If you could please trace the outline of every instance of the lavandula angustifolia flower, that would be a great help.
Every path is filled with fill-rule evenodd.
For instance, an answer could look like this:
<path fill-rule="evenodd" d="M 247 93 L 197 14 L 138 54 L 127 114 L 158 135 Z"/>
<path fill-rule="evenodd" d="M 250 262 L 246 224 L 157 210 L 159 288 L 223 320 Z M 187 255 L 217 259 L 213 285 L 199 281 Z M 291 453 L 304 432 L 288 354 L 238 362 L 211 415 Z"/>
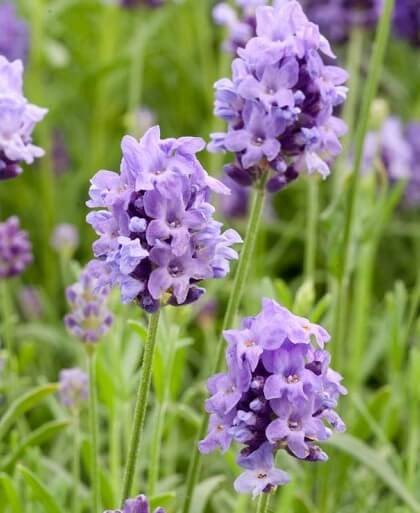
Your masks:
<path fill-rule="evenodd" d="M 237 258 L 237 253 L 229 246 L 240 241 L 239 235 L 233 230 L 222 231 L 221 224 L 213 220 L 214 209 L 208 201 L 210 192 L 229 192 L 224 185 L 207 175 L 195 155 L 205 145 L 201 139 L 189 137 L 161 140 L 159 127 L 152 127 L 139 142 L 131 136 L 124 137 L 122 143 L 123 156 L 120 174 L 109 171 L 99 171 L 91 181 L 89 207 L 104 209 L 89 214 L 87 219 L 100 237 L 93 245 L 94 255 L 104 263 L 104 272 L 100 282 L 106 287 L 117 285 L 121 288 L 122 301 L 126 303 L 135 300 L 148 312 L 157 311 L 162 300 L 177 306 L 195 301 L 205 291 L 197 286 L 200 280 L 225 277 L 229 269 L 229 260 Z"/>
<path fill-rule="evenodd" d="M 123 508 L 118 510 L 108 510 L 103 513 L 152 513 L 149 503 L 148 499 L 143 495 L 139 495 L 138 497 L 131 499 L 127 499 L 124 504 Z M 164 508 L 158 507 L 153 513 L 165 513 Z"/>
<path fill-rule="evenodd" d="M 394 13 L 394 28 L 397 35 L 401 38 L 406 40 L 416 46 L 420 46 L 420 0 L 397 0 L 395 4 Z"/>
<path fill-rule="evenodd" d="M 32 286 L 24 286 L 19 292 L 18 296 L 19 306 L 23 316 L 27 320 L 39 320 L 43 315 L 44 311 L 44 307 L 41 295 L 39 289 Z"/>
<path fill-rule="evenodd" d="M 65 406 L 71 409 L 79 409 L 83 402 L 87 401 L 89 394 L 89 379 L 87 374 L 79 368 L 73 368 L 69 369 L 61 369 L 59 376 L 59 395 L 61 403 Z"/>
<path fill-rule="evenodd" d="M 276 8 L 263 6 L 257 9 L 257 35 L 248 42 L 245 48 L 238 50 L 239 58 L 235 59 L 232 66 L 233 79 L 223 79 L 216 82 L 215 114 L 228 123 L 227 133 L 214 133 L 208 150 L 216 152 L 233 152 L 236 156 L 235 162 L 225 168 L 228 175 L 243 185 L 250 185 L 260 178 L 263 173 L 271 172 L 266 187 L 272 192 L 278 191 L 305 171 L 310 173 L 319 172 L 324 178 L 330 173 L 329 162 L 342 151 L 339 139 L 346 131 L 345 125 L 333 112 L 346 98 L 347 88 L 343 86 L 348 74 L 341 68 L 324 64 L 321 53 L 334 57 L 328 42 L 320 33 L 318 27 L 309 21 L 297 1 L 293 0 L 281 4 Z"/>
<path fill-rule="evenodd" d="M 17 16 L 16 7 L 11 1 L 0 2 L 0 56 L 3 56 L 10 61 L 18 59 L 26 62 L 29 46 L 29 37 L 27 24 Z"/>
<path fill-rule="evenodd" d="M 200 444 L 200 449 L 204 454 L 219 448 L 225 452 L 234 440 L 245 446 L 238 458 L 238 464 L 246 470 L 235 482 L 237 492 L 252 493 L 254 497 L 289 481 L 289 476 L 281 470 L 275 468 L 274 459 L 277 450 L 284 450 L 295 458 L 308 461 L 324 461 L 328 457 L 316 444 L 331 437 L 331 428 L 341 431 L 346 428 L 335 410 L 339 397 L 347 392 L 340 383 L 342 377 L 330 368 L 330 354 L 323 348 L 330 338 L 326 330 L 304 318 L 296 316 L 272 300 L 264 299 L 262 310 L 257 316 L 243 319 L 241 329 L 224 331 L 224 335 L 228 345 L 226 353 L 227 373 L 218 374 L 209 379 L 208 386 L 211 396 L 206 403 L 206 409 L 211 415 L 208 435 Z"/>
<path fill-rule="evenodd" d="M 20 229 L 20 222 L 18 218 L 13 216 L 0 224 L 0 279 L 10 278 L 21 274 L 33 260 L 32 249 L 30 241 L 27 232 Z"/>
<path fill-rule="evenodd" d="M 352 30 L 357 27 L 367 29 L 374 27 L 378 20 L 382 10 L 383 4 L 383 0 L 301 0 L 301 3 L 306 12 L 309 19 L 319 25 L 321 32 L 325 34 L 329 39 L 335 43 L 343 43 L 348 39 Z"/>
<path fill-rule="evenodd" d="M 21 61 L 10 62 L 0 55 L 0 181 L 15 177 L 22 172 L 21 165 L 22 161 L 28 164 L 33 163 L 34 159 L 43 156 L 44 150 L 32 144 L 32 132 L 36 124 L 43 119 L 47 111 L 29 103 L 23 95 L 22 84 L 23 65 Z"/>
<path fill-rule="evenodd" d="M 77 229 L 74 225 L 67 223 L 61 223 L 55 227 L 51 237 L 51 244 L 54 249 L 58 252 L 63 254 L 63 255 L 71 257 L 77 248 L 79 244 L 79 234 Z"/>
<path fill-rule="evenodd" d="M 109 292 L 106 288 L 98 286 L 98 278 L 103 272 L 102 263 L 98 261 L 91 261 L 82 271 L 78 281 L 67 288 L 66 293 L 67 300 L 71 308 L 71 312 L 65 316 L 64 322 L 69 331 L 83 342 L 90 344 L 98 342 L 108 331 L 112 323 L 113 319 L 111 314 L 107 307 L 107 301 Z"/>

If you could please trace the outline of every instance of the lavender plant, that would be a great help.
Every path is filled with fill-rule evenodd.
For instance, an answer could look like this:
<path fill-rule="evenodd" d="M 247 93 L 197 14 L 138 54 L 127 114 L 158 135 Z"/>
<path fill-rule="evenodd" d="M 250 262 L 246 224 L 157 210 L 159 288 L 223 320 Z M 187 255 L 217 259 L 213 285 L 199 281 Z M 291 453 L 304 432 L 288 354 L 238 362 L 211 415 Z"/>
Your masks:
<path fill-rule="evenodd" d="M 42 120 L 48 111 L 29 103 L 23 95 L 22 86 L 23 63 L 18 60 L 10 62 L 4 57 L 0 55 L 0 93 L 1 97 L 0 116 L 0 180 L 14 178 L 22 172 L 21 163 L 32 164 L 35 159 L 44 155 L 44 150 L 32 144 L 32 132 L 38 122 Z"/>
<path fill-rule="evenodd" d="M 10 61 L 19 60 L 26 62 L 29 48 L 29 31 L 26 22 L 17 15 L 16 7 L 12 1 L 5 1 L 0 4 L 0 55 Z"/>

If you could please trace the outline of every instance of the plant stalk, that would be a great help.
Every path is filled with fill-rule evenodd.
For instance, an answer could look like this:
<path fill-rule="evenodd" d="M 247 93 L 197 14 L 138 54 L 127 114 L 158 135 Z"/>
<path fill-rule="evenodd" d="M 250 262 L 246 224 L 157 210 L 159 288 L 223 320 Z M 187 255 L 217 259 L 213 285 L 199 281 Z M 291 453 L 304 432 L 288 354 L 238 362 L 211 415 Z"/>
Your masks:
<path fill-rule="evenodd" d="M 101 509 L 100 488 L 99 453 L 98 434 L 98 419 L 97 404 L 96 381 L 96 348 L 92 345 L 87 345 L 89 373 L 89 401 L 91 448 L 91 472 L 92 494 L 92 513 L 100 513 Z"/>

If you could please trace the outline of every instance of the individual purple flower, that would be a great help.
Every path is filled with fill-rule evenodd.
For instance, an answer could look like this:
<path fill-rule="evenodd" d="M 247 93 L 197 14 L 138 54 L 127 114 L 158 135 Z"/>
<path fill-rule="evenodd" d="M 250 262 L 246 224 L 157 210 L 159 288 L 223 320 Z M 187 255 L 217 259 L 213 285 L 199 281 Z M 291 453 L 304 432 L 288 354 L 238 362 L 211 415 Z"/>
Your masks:
<path fill-rule="evenodd" d="M 161 140 L 159 127 L 152 127 L 139 142 L 131 136 L 124 137 L 122 143 L 123 156 L 120 174 L 109 171 L 99 171 L 91 181 L 89 207 L 102 209 L 90 213 L 87 219 L 100 237 L 93 245 L 95 257 L 103 262 L 105 270 L 101 278 L 101 286 L 110 287 L 116 285 L 120 286 L 123 303 L 137 300 L 140 306 L 149 312 L 157 311 L 161 302 L 177 305 L 190 303 L 198 299 L 204 290 L 197 285 L 203 280 L 223 277 L 229 272 L 229 260 L 237 258 L 237 254 L 230 246 L 241 241 L 239 235 L 233 230 L 222 231 L 222 225 L 213 219 L 214 208 L 208 201 L 211 192 L 228 193 L 228 189 L 220 182 L 209 176 L 202 167 L 195 155 L 205 145 L 201 139 L 189 137 Z"/>
<path fill-rule="evenodd" d="M 139 495 L 138 497 L 131 499 L 126 500 L 122 509 L 114 510 L 107 510 L 103 513 L 152 513 L 150 507 L 148 499 L 143 495 Z M 153 513 L 165 513 L 164 508 L 158 507 Z"/>
<path fill-rule="evenodd" d="M 62 223 L 55 227 L 51 237 L 51 244 L 54 249 L 58 252 L 71 257 L 77 248 L 79 244 L 79 234 L 78 229 L 74 225 L 67 223 Z"/>
<path fill-rule="evenodd" d="M 0 224 L 0 279 L 10 278 L 22 274 L 28 266 L 33 261 L 32 248 L 27 232 L 21 229 L 19 220 L 15 215 Z"/>
<path fill-rule="evenodd" d="M 308 461 L 325 461 L 327 456 L 317 444 L 330 438 L 332 430 L 343 431 L 346 427 L 335 410 L 340 396 L 347 393 L 341 382 L 341 376 L 330 368 L 330 355 L 323 347 L 330 337 L 324 328 L 293 314 L 272 300 L 264 299 L 262 310 L 257 316 L 243 319 L 241 329 L 224 331 L 224 336 L 228 343 L 226 354 L 227 372 L 209 378 L 208 387 L 211 396 L 206 402 L 206 410 L 211 414 L 208 435 L 199 445 L 200 452 L 207 453 L 219 448 L 225 452 L 234 440 L 244 446 L 238 458 L 238 464 L 246 470 L 235 482 L 237 492 L 250 493 L 255 497 L 289 481 L 288 475 L 275 467 L 274 459 L 278 450 L 284 450 L 295 458 Z"/>
<path fill-rule="evenodd" d="M 28 26 L 23 20 L 18 17 L 15 6 L 11 1 L 8 1 L 0 3 L 0 55 L 11 61 L 19 59 L 25 62 L 28 56 L 29 40 Z"/>
<path fill-rule="evenodd" d="M 79 368 L 74 368 L 70 369 L 64 369 L 60 371 L 59 378 L 59 395 L 61 403 L 65 406 L 72 409 L 76 409 L 80 408 L 81 404 L 88 399 L 89 391 L 89 379 L 86 373 Z"/>
<path fill-rule="evenodd" d="M 104 271 L 102 262 L 97 261 L 90 261 L 81 273 L 78 281 L 67 288 L 66 293 L 67 300 L 71 310 L 70 313 L 65 316 L 64 321 L 67 328 L 72 334 L 83 342 L 88 343 L 96 343 L 106 334 L 112 325 L 113 319 L 111 314 L 107 307 L 107 302 L 109 291 L 104 288 L 99 286 L 99 278 Z"/>
<path fill-rule="evenodd" d="M 29 103 L 23 95 L 22 84 L 23 65 L 21 61 L 10 62 L 0 55 L 0 181 L 15 177 L 22 172 L 21 163 L 32 164 L 35 159 L 44 155 L 44 150 L 32 144 L 32 132 L 36 124 L 43 119 L 47 111 Z"/>
<path fill-rule="evenodd" d="M 228 123 L 227 132 L 213 133 L 209 151 L 235 153 L 235 162 L 225 167 L 226 173 L 241 185 L 246 186 L 255 182 L 264 174 L 269 173 L 267 188 L 272 192 L 276 192 L 298 177 L 301 172 L 318 173 L 324 177 L 328 176 L 330 162 L 342 151 L 339 139 L 346 131 L 345 124 L 334 115 L 335 109 L 345 101 L 347 89 L 343 84 L 347 81 L 347 73 L 339 67 L 324 64 L 321 54 L 334 58 L 328 42 L 320 33 L 318 26 L 308 20 L 297 0 L 279 2 L 277 7 L 263 6 L 256 9 L 256 37 L 251 38 L 244 48 L 238 50 L 239 57 L 232 63 L 232 79 L 223 79 L 216 82 L 215 114 Z"/>
<path fill-rule="evenodd" d="M 406 40 L 415 46 L 420 46 L 420 0 L 399 0 L 395 3 L 394 14 L 394 30 L 399 37 Z"/>
<path fill-rule="evenodd" d="M 309 19 L 319 25 L 321 32 L 325 35 L 332 41 L 336 43 L 341 43 L 347 40 L 352 30 L 356 27 L 368 29 L 374 27 L 378 20 L 383 8 L 383 0 L 301 0 L 301 3 Z"/>
<path fill-rule="evenodd" d="M 129 121 L 128 125 L 132 128 L 133 132 L 132 135 L 138 138 L 142 137 L 147 131 L 149 129 L 156 124 L 156 114 L 149 107 L 143 106 L 136 109 L 134 113 L 130 114 Z"/>

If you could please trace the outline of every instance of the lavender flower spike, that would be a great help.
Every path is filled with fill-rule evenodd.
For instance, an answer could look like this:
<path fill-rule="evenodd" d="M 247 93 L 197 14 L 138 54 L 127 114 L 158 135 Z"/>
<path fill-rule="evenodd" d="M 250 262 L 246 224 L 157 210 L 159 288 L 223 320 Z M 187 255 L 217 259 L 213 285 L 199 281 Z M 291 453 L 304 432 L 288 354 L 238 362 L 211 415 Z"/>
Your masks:
<path fill-rule="evenodd" d="M 225 168 L 226 173 L 241 185 L 250 185 L 264 173 L 271 173 L 266 187 L 272 192 L 278 191 L 303 172 L 320 173 L 325 179 L 330 173 L 330 162 L 342 151 L 339 139 L 346 131 L 345 124 L 333 114 L 336 108 L 346 100 L 347 88 L 343 85 L 347 79 L 347 73 L 339 67 L 324 64 L 322 54 L 334 58 L 328 42 L 320 33 L 318 26 L 308 20 L 297 0 L 283 1 L 276 7 L 263 6 L 256 9 L 256 36 L 249 40 L 245 47 L 238 50 L 239 57 L 233 61 L 231 79 L 223 79 L 216 82 L 215 114 L 228 123 L 227 132 L 212 134 L 209 151 L 235 153 L 235 162 Z"/>
<path fill-rule="evenodd" d="M 32 164 L 35 159 L 44 155 L 44 150 L 32 144 L 32 132 L 36 124 L 43 119 L 47 111 L 29 103 L 23 95 L 22 84 L 23 65 L 21 61 L 10 62 L 0 55 L 0 180 L 13 178 L 22 172 L 21 163 Z"/>
<path fill-rule="evenodd" d="M 65 406 L 72 409 L 80 407 L 81 403 L 88 399 L 89 391 L 89 379 L 86 373 L 78 368 L 73 368 L 71 369 L 64 369 L 60 371 L 59 378 L 59 395 L 61 403 Z"/>
<path fill-rule="evenodd" d="M 51 244 L 54 249 L 58 252 L 67 255 L 72 256 L 74 252 L 77 248 L 79 244 L 79 234 L 77 229 L 74 225 L 67 223 L 63 223 L 56 226 L 51 237 Z"/>
<path fill-rule="evenodd" d="M 65 316 L 64 322 L 69 331 L 83 342 L 88 343 L 97 343 L 108 331 L 113 322 L 113 318 L 106 305 L 109 290 L 99 287 L 98 277 L 104 272 L 102 263 L 98 261 L 91 261 L 82 272 L 80 276 L 79 281 L 67 288 L 66 292 L 67 300 L 71 308 L 71 312 Z"/>
<path fill-rule="evenodd" d="M 13 2 L 6 1 L 6 2 L 0 4 L 0 56 L 3 56 L 10 61 L 19 59 L 25 62 L 27 58 L 29 46 L 29 37 L 27 24 L 17 16 L 16 8 Z"/>
<path fill-rule="evenodd" d="M 178 306 L 197 300 L 205 290 L 197 286 L 202 280 L 223 277 L 229 272 L 229 260 L 237 258 L 237 254 L 230 246 L 241 241 L 239 235 L 233 230 L 222 231 L 222 225 L 213 219 L 214 208 L 208 201 L 211 192 L 226 194 L 230 191 L 220 182 L 210 177 L 203 168 L 196 157 L 196 153 L 204 147 L 204 141 L 198 138 L 188 137 L 161 140 L 159 127 L 155 126 L 148 130 L 140 142 L 128 135 L 122 139 L 123 156 L 120 174 L 109 171 L 99 171 L 91 181 L 89 207 L 102 209 L 90 213 L 87 219 L 100 238 L 93 245 L 94 256 L 104 264 L 104 271 L 100 278 L 100 286 L 108 288 L 116 285 L 120 287 L 123 302 L 137 301 L 142 308 L 149 312 L 157 311 L 162 301 Z"/>
<path fill-rule="evenodd" d="M 420 45 L 420 0 L 399 0 L 395 3 L 394 16 L 394 29 L 398 36 L 406 40 L 418 48 Z"/>
<path fill-rule="evenodd" d="M 108 510 L 103 513 L 151 513 L 149 502 L 145 495 L 140 495 L 133 499 L 129 499 L 125 501 L 124 505 L 122 510 Z M 158 507 L 153 513 L 165 513 L 164 508 Z"/>
<path fill-rule="evenodd" d="M 323 348 L 330 335 L 321 327 L 293 314 L 272 300 L 264 299 L 261 312 L 257 316 L 244 319 L 240 329 L 224 331 L 224 336 L 228 344 L 226 353 L 227 373 L 214 376 L 207 382 L 211 396 L 206 403 L 206 410 L 211 414 L 208 436 L 199 444 L 200 452 L 207 453 L 219 447 L 224 453 L 234 440 L 244 446 L 238 457 L 238 464 L 246 470 L 235 482 L 235 489 L 242 493 L 252 493 L 254 498 L 262 493 L 268 493 L 278 486 L 286 484 L 290 477 L 283 471 L 275 467 L 274 458 L 277 451 L 284 450 L 294 458 L 313 462 L 326 460 L 327 456 L 316 443 L 329 439 L 332 429 L 342 431 L 346 428 L 335 410 L 340 396 L 347 392 L 341 384 L 341 376 L 330 368 L 330 354 Z"/>
<path fill-rule="evenodd" d="M 8 218 L 5 222 L 0 223 L 0 279 L 10 278 L 21 274 L 33 260 L 32 249 L 27 232 L 20 229 L 20 221 L 16 216 Z"/>

